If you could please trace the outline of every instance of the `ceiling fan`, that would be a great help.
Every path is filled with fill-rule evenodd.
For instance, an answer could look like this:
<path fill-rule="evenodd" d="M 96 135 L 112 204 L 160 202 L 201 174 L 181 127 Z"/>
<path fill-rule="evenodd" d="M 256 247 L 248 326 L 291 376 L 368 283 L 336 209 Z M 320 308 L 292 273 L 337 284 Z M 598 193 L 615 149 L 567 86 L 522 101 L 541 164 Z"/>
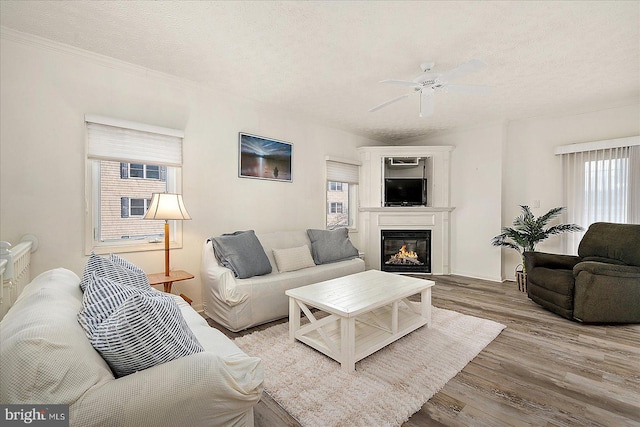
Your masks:
<path fill-rule="evenodd" d="M 485 62 L 479 59 L 473 59 L 447 72 L 439 73 L 434 73 L 430 72 L 434 65 L 434 62 L 425 62 L 421 64 L 422 73 L 411 81 L 407 80 L 403 80 L 389 79 L 380 81 L 380 83 L 388 83 L 411 87 L 413 90 L 407 94 L 389 100 L 369 110 L 369 112 L 374 112 L 393 103 L 409 97 L 415 94 L 420 94 L 420 117 L 427 117 L 433 113 L 433 96 L 436 91 L 463 93 L 472 93 L 481 94 L 486 93 L 491 89 L 487 86 L 460 84 L 451 84 L 452 81 L 472 72 L 478 71 L 486 66 Z"/>

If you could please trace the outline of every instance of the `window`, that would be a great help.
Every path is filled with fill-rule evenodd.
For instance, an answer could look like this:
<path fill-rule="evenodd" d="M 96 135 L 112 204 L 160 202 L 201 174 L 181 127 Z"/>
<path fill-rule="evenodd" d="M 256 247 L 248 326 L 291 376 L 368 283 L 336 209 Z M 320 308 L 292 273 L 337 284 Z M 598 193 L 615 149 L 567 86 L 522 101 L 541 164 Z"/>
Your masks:
<path fill-rule="evenodd" d="M 330 205 L 329 210 L 330 214 L 341 214 L 345 213 L 344 208 L 344 204 L 341 202 L 330 202 Z M 348 222 L 347 224 L 344 225 L 348 225 Z"/>
<path fill-rule="evenodd" d="M 640 161 L 640 137 L 563 146 L 557 149 L 555 153 L 563 155 L 564 205 L 566 209 L 566 222 L 579 224 L 585 229 L 594 222 L 640 223 Z M 576 253 L 578 245 L 585 232 L 562 235 L 566 253 Z"/>
<path fill-rule="evenodd" d="M 343 227 L 355 228 L 356 224 L 357 200 L 358 176 L 359 172 L 358 165 L 349 160 L 339 160 L 327 159 L 326 165 L 327 171 L 327 199 L 326 222 L 328 229 Z"/>
<path fill-rule="evenodd" d="M 121 162 L 121 179 L 135 178 L 155 180 L 166 180 L 166 166 L 165 166 L 131 163 Z"/>
<path fill-rule="evenodd" d="M 181 192 L 182 133 L 178 131 L 97 116 L 86 116 L 88 146 L 87 155 L 87 200 L 88 204 L 85 251 L 100 253 L 149 250 L 164 247 L 160 240 L 164 235 L 164 221 L 142 220 L 151 200 L 152 193 L 165 192 Z M 172 247 L 180 247 L 182 238 L 182 221 L 173 221 L 170 226 Z"/>
<path fill-rule="evenodd" d="M 152 199 L 137 198 L 121 197 L 121 218 L 139 217 L 143 217 L 145 214 Z"/>
<path fill-rule="evenodd" d="M 583 202 L 582 210 L 584 223 L 590 223 L 601 221 L 626 223 L 628 214 L 628 150 L 621 150 L 618 154 L 609 153 L 610 157 L 606 159 L 587 160 L 581 165 L 584 169 Z"/>
<path fill-rule="evenodd" d="M 349 184 L 340 182 L 329 181 L 327 196 L 328 209 L 327 210 L 327 228 L 332 229 L 340 227 L 349 227 L 354 224 L 350 221 L 349 210 Z M 345 189 L 339 191 L 335 190 L 338 186 Z"/>
<path fill-rule="evenodd" d="M 337 182 L 333 181 L 329 181 L 329 191 L 340 191 L 340 192 L 344 191 L 343 188 L 343 186 L 348 187 L 348 183 Z"/>

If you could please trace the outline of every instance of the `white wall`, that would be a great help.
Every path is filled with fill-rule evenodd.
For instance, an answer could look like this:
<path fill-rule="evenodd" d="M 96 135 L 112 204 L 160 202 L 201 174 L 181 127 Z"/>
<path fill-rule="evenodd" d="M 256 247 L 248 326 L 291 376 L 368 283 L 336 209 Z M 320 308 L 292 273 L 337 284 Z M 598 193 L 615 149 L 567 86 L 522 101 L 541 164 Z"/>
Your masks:
<path fill-rule="evenodd" d="M 501 225 L 502 194 L 503 150 L 505 129 L 503 124 L 493 124 L 486 126 L 455 132 L 448 132 L 427 138 L 402 141 L 402 144 L 421 145 L 451 145 L 456 147 L 451 154 L 451 204 L 454 208 L 451 217 L 451 274 L 501 281 L 501 258 L 500 249 L 491 246 L 488 241 L 499 232 Z"/>
<path fill-rule="evenodd" d="M 532 208 L 533 213 L 537 216 L 545 213 L 552 208 L 563 206 L 562 181 L 562 158 L 553 154 L 557 146 L 574 143 L 602 140 L 640 135 L 640 105 L 636 99 L 621 107 L 585 113 L 533 118 L 524 120 L 511 121 L 507 128 L 507 143 L 502 217 L 504 225 L 510 225 L 512 220 L 520 213 L 519 205 L 527 204 L 531 207 L 537 199 L 540 203 L 540 208 Z M 504 250 L 503 259 L 503 273 L 505 277 L 513 279 L 515 266 L 519 263 L 518 254 L 513 250 Z M 537 247 L 538 250 L 562 254 L 561 236 L 552 236 Z"/>
<path fill-rule="evenodd" d="M 84 114 L 98 114 L 185 130 L 183 194 L 193 220 L 184 223 L 184 248 L 172 251 L 172 267 L 197 273 L 196 280 L 175 286 L 176 290 L 192 297 L 197 308 L 201 302 L 199 273 L 201 244 L 208 236 L 250 227 L 259 232 L 324 226 L 324 155 L 357 159 L 356 147 L 381 143 L 312 123 L 293 114 L 147 70 L 59 46 L 11 37 L 2 37 L 0 49 L 0 240 L 16 241 L 25 233 L 34 233 L 40 238 L 40 248 L 34 257 L 34 274 L 62 265 L 80 274 L 84 265 Z M 536 215 L 562 203 L 560 160 L 552 154 L 556 145 L 640 135 L 640 106 L 634 98 L 626 106 L 588 113 L 527 119 L 404 141 L 408 145 L 453 145 L 451 202 L 454 207 L 451 252 L 452 273 L 495 280 L 513 277 L 518 258 L 516 251 L 493 248 L 488 241 L 518 214 L 518 205 L 540 200 Z M 242 131 L 276 138 L 294 143 L 293 184 L 237 178 L 237 133 Z M 164 263 L 161 252 L 124 255 L 148 271 L 161 271 Z M 542 250 L 560 251 L 560 240 L 554 237 L 538 247 Z"/>
<path fill-rule="evenodd" d="M 380 143 L 303 120 L 289 112 L 279 111 L 259 103 L 201 87 L 185 81 L 59 45 L 29 38 L 10 36 L 1 39 L 1 72 L 0 239 L 16 242 L 23 234 L 33 233 L 40 239 L 40 247 L 33 258 L 33 275 L 57 267 L 66 267 L 81 275 L 85 263 L 84 246 L 85 114 L 98 114 L 185 131 L 183 181 L 184 200 L 193 220 L 184 222 L 184 246 L 171 252 L 171 268 L 184 269 L 196 274 L 196 280 L 175 284 L 173 293 L 184 293 L 193 299 L 195 308 L 202 306 L 199 275 L 202 244 L 210 236 L 242 229 L 254 229 L 258 232 L 325 227 L 325 198 L 324 167 L 326 155 L 358 159 L 356 147 Z M 241 131 L 293 142 L 293 183 L 287 183 L 238 178 L 238 135 Z M 150 272 L 163 271 L 162 252 L 124 254 L 126 258 Z"/>
<path fill-rule="evenodd" d="M 493 248 L 488 241 L 500 232 L 501 227 L 511 225 L 514 218 L 520 214 L 520 205 L 529 205 L 535 215 L 543 214 L 553 207 L 563 206 L 561 158 L 553 154 L 556 146 L 568 144 L 640 135 L 640 105 L 637 99 L 621 100 L 620 107 L 585 113 L 532 118 L 438 134 L 427 137 L 400 141 L 399 145 L 453 145 L 451 175 L 451 200 L 453 205 L 451 254 L 453 274 L 497 280 L 515 280 L 515 267 L 522 262 L 516 250 Z M 562 253 L 560 236 L 553 236 L 538 246 L 537 250 Z M 539 201 L 540 208 L 533 208 L 535 201 Z"/>

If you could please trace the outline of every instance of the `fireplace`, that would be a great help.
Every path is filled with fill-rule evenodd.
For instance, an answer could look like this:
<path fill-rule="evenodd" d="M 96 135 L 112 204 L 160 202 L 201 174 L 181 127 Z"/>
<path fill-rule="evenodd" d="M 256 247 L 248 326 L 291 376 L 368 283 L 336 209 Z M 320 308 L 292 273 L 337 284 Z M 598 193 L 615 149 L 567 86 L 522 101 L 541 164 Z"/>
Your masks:
<path fill-rule="evenodd" d="M 381 270 L 389 272 L 418 273 L 431 273 L 431 230 L 381 230 Z"/>

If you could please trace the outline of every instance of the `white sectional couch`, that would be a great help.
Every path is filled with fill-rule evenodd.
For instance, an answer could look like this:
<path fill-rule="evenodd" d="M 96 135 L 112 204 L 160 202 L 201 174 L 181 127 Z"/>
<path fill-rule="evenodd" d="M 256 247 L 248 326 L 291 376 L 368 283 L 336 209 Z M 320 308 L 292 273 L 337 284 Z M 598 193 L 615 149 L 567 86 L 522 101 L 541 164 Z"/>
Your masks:
<path fill-rule="evenodd" d="M 204 351 L 154 366 L 116 379 L 108 364 L 92 346 L 76 317 L 82 308 L 83 294 L 79 286 L 80 278 L 73 272 L 61 268 L 48 271 L 35 278 L 25 289 L 0 323 L 0 358 L 2 365 L 0 372 L 0 401 L 4 404 L 69 404 L 70 426 L 156 427 L 161 426 L 253 426 L 253 407 L 262 395 L 263 371 L 260 359 L 248 356 L 221 332 L 209 326 L 203 318 L 178 296 L 173 296 L 187 324 L 202 346 Z"/>
<path fill-rule="evenodd" d="M 237 279 L 231 269 L 222 266 L 215 257 L 213 246 L 210 241 L 204 242 L 201 271 L 203 283 L 203 293 L 204 311 L 207 316 L 232 331 L 237 331 L 288 316 L 288 299 L 285 294 L 286 290 L 364 271 L 365 265 L 362 259 L 356 258 L 313 266 L 294 271 L 279 272 L 273 252 L 274 249 L 298 248 L 304 245 L 311 249 L 311 242 L 305 230 L 261 234 L 257 236 L 271 265 L 271 273 L 243 279 Z"/>

